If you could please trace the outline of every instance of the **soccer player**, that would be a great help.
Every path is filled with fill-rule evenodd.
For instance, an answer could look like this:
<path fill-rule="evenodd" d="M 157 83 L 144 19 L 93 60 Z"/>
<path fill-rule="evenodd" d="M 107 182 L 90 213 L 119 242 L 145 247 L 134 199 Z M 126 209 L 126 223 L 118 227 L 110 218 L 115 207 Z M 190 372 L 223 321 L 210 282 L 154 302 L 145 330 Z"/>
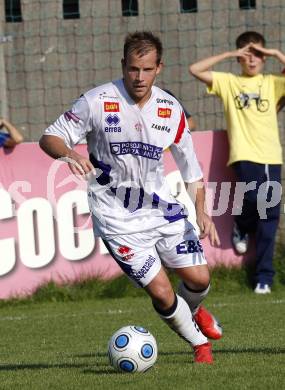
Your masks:
<path fill-rule="evenodd" d="M 197 221 L 203 238 L 208 235 L 212 244 L 220 244 L 214 224 L 204 209 L 204 193 L 201 170 L 197 160 L 182 108 L 176 99 L 153 85 L 162 68 L 162 46 L 159 38 L 149 32 L 136 32 L 126 37 L 122 62 L 123 78 L 95 88 L 87 92 L 76 101 L 71 109 L 59 117 L 56 122 L 47 128 L 39 143 L 45 152 L 54 158 L 66 157 L 74 161 L 68 164 L 73 174 L 89 175 L 88 198 L 94 226 L 94 235 L 102 237 L 110 253 L 128 277 L 137 285 L 143 287 L 150 297 L 157 313 L 172 329 L 193 347 L 196 363 L 212 363 L 213 359 L 210 344 L 206 336 L 216 339 L 221 337 L 221 329 L 214 318 L 200 303 L 208 295 L 210 278 L 208 267 L 199 238 L 191 223 L 187 219 L 187 211 L 171 194 L 163 173 L 163 150 L 170 147 L 188 189 L 196 192 Z M 181 279 L 179 295 L 174 292 L 163 265 L 175 270 Z M 71 148 L 86 136 L 88 145 L 89 159 L 78 154 Z"/>
<path fill-rule="evenodd" d="M 236 43 L 236 50 L 226 52 L 201 60 L 189 67 L 189 72 L 207 85 L 209 94 L 214 94 L 221 98 L 223 102 L 227 123 L 227 128 L 230 147 L 230 155 L 228 164 L 232 166 L 237 176 L 239 182 L 245 182 L 248 190 L 245 194 L 241 214 L 236 216 L 232 237 L 233 245 L 238 254 L 244 254 L 248 248 L 249 232 L 255 233 L 256 239 L 255 293 L 260 294 L 270 293 L 274 275 L 273 256 L 275 237 L 279 219 L 281 194 L 279 192 L 275 206 L 267 207 L 268 202 L 273 198 L 274 188 L 280 189 L 282 156 L 282 151 L 279 136 L 276 107 L 280 109 L 282 105 L 282 98 L 285 94 L 285 75 L 262 74 L 266 58 L 270 56 L 285 64 L 285 55 L 277 49 L 270 49 L 265 47 L 265 40 L 262 35 L 254 31 L 248 31 L 238 36 Z M 211 67 L 229 58 L 237 58 L 241 69 L 241 75 L 236 75 L 231 73 L 213 72 Z"/>

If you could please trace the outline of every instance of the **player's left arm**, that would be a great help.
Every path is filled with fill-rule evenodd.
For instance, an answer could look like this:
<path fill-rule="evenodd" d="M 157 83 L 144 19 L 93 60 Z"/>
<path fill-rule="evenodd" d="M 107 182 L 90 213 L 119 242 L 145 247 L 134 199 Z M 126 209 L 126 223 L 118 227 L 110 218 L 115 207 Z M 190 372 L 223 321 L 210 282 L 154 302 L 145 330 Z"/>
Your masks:
<path fill-rule="evenodd" d="M 215 225 L 213 221 L 209 215 L 206 208 L 205 195 L 205 187 L 202 179 L 192 183 L 185 183 L 186 190 L 193 202 L 195 206 L 197 223 L 199 227 L 200 231 L 200 238 L 204 238 L 208 235 L 212 246 L 216 245 L 220 246 L 220 241 Z"/>
<path fill-rule="evenodd" d="M 187 117 L 187 121 L 188 125 L 190 131 L 195 131 L 196 129 L 196 125 L 195 121 L 194 121 L 192 116 L 188 116 L 190 117 Z"/>
<path fill-rule="evenodd" d="M 205 205 L 205 190 L 203 180 L 203 175 L 193 145 L 192 136 L 188 129 L 184 112 L 181 110 L 181 117 L 176 136 L 173 143 L 170 147 L 171 152 L 175 160 L 185 184 L 187 191 L 195 205 L 197 217 L 197 223 L 201 231 L 201 238 L 209 236 L 212 245 L 219 245 L 220 241 L 214 224 L 212 220 L 207 213 Z"/>

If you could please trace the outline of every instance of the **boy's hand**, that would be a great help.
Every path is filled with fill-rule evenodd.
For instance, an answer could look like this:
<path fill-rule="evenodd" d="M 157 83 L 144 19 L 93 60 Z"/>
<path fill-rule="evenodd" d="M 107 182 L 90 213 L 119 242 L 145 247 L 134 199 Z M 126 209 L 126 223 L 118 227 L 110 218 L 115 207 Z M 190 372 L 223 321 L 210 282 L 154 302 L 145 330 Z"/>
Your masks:
<path fill-rule="evenodd" d="M 277 54 L 277 50 L 275 49 L 270 49 L 263 47 L 258 44 L 252 43 L 250 43 L 249 46 L 249 50 L 254 53 L 256 53 L 256 52 L 262 55 L 269 56 L 276 56 Z"/>
<path fill-rule="evenodd" d="M 237 49 L 231 52 L 233 57 L 241 58 L 245 58 L 251 54 L 250 48 L 250 44 L 247 45 L 242 48 Z"/>

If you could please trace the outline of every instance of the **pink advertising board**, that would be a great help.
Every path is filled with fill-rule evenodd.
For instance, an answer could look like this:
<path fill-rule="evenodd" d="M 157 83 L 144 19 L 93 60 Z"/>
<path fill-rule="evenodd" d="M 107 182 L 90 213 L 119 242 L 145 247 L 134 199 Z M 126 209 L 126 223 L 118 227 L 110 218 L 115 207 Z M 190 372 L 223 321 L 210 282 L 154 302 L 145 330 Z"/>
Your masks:
<path fill-rule="evenodd" d="M 18 146 L 11 152 L 0 148 L 0 299 L 18 295 L 22 296 L 32 293 L 37 287 L 51 280 L 60 283 L 74 281 L 89 277 L 112 278 L 122 273 L 111 257 L 100 240 L 93 237 L 92 228 L 87 202 L 86 189 L 86 182 L 73 176 L 64 162 L 52 160 L 41 151 L 37 143 L 25 143 Z M 231 248 L 230 235 L 232 224 L 232 194 L 235 184 L 231 169 L 226 167 L 228 152 L 227 138 L 225 131 L 217 132 L 207 131 L 193 134 L 193 139 L 198 158 L 203 170 L 207 187 L 207 204 L 215 222 L 221 239 L 221 247 L 215 248 L 210 245 L 208 239 L 203 239 L 203 245 L 210 266 L 220 265 L 233 266 L 240 265 L 244 258 L 236 255 Z M 165 173 L 174 195 L 188 206 L 190 212 L 193 216 L 193 208 L 183 187 L 179 184 L 181 177 L 169 152 L 165 152 Z M 78 153 L 87 154 L 85 145 L 77 145 Z M 222 191 L 224 195 L 222 203 L 220 200 Z"/>

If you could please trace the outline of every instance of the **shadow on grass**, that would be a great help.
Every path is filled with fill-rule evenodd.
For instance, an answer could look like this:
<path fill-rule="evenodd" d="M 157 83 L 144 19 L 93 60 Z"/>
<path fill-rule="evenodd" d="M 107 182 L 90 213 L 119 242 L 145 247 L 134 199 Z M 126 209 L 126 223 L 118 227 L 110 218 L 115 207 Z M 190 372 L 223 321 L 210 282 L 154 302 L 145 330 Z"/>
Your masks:
<path fill-rule="evenodd" d="M 93 358 L 97 357 L 98 358 L 107 357 L 107 352 L 89 352 L 91 353 L 86 353 L 82 354 L 72 355 L 72 357 L 77 358 L 90 358 L 94 357 Z"/>
<path fill-rule="evenodd" d="M 45 363 L 17 364 L 4 364 L 0 365 L 0 372 L 7 371 L 32 370 L 53 369 L 82 369 L 82 374 L 114 374 L 118 375 L 119 373 L 113 370 L 107 362 L 94 362 L 93 364 L 79 363 L 59 363 L 49 364 Z M 272 354 L 274 355 L 285 354 L 285 348 L 260 348 L 243 348 L 219 349 L 213 350 L 214 354 L 245 354 L 249 353 L 260 354 Z M 106 357 L 106 353 L 100 352 L 90 353 L 75 355 L 72 356 L 75 358 L 89 358 L 100 357 L 98 358 Z M 161 351 L 159 354 L 160 357 L 189 355 L 189 351 L 180 351 L 166 352 Z"/>
<path fill-rule="evenodd" d="M 7 371 L 33 370 L 52 369 L 71 369 L 73 368 L 78 369 L 82 369 L 82 373 L 86 374 L 90 373 L 97 374 L 117 374 L 107 363 L 97 363 L 92 365 L 80 363 L 59 363 L 51 364 L 39 363 L 23 364 L 10 364 L 0 365 L 0 372 Z"/>
<path fill-rule="evenodd" d="M 263 353 L 272 354 L 277 354 L 275 355 L 281 354 L 285 354 L 285 348 L 260 348 L 256 347 L 258 348 L 242 348 L 222 349 L 214 349 L 213 352 L 215 354 L 230 354 L 228 353 L 234 354 L 253 353 L 260 354 L 258 353 L 265 354 Z M 183 355 L 189 355 L 189 351 L 180 351 L 178 352 L 160 352 L 159 355 L 160 356 Z"/>
<path fill-rule="evenodd" d="M 215 355 L 217 353 L 223 354 L 232 353 L 234 354 L 237 353 L 260 353 L 265 354 L 263 353 L 270 354 L 285 354 L 285 348 L 239 348 L 234 348 L 232 349 L 218 349 L 213 351 Z"/>

